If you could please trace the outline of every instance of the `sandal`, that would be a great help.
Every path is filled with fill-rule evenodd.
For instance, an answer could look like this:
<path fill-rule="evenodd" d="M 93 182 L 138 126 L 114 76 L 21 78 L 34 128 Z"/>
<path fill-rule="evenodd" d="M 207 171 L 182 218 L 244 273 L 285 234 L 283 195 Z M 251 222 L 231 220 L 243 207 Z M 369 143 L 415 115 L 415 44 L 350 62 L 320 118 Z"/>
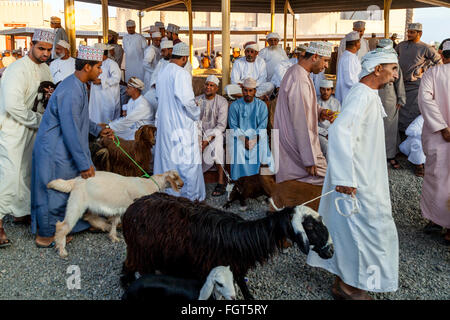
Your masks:
<path fill-rule="evenodd" d="M 387 159 L 393 170 L 394 169 L 400 169 L 401 167 L 398 161 L 396 160 L 398 159 L 392 158 L 391 159 Z"/>
<path fill-rule="evenodd" d="M 422 164 L 418 165 L 415 165 L 415 169 L 414 172 L 417 177 L 424 177 L 424 165 Z"/>
<path fill-rule="evenodd" d="M 53 241 L 49 244 L 48 245 L 44 245 L 40 244 L 35 241 L 36 246 L 39 248 L 54 248 L 56 244 L 55 241 Z M 66 245 L 72 241 L 73 240 L 73 236 L 66 236 Z"/>
<path fill-rule="evenodd" d="M 0 235 L 2 235 L 2 233 L 5 237 L 4 239 L 0 239 L 0 248 L 5 248 L 11 246 L 12 242 L 10 239 L 6 238 L 6 234 L 3 227 L 0 227 Z"/>
<path fill-rule="evenodd" d="M 225 195 L 226 189 L 224 184 L 217 184 L 214 189 L 212 193 L 212 196 L 216 197 L 218 196 L 222 196 L 224 193 Z"/>

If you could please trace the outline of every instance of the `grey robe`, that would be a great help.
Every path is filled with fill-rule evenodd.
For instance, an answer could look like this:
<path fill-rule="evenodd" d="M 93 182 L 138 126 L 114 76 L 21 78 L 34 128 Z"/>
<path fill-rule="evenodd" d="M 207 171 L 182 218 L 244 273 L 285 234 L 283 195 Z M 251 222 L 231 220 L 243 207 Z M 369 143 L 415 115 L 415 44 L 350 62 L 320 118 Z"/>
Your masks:
<path fill-rule="evenodd" d="M 387 117 L 383 118 L 384 122 L 386 152 L 387 159 L 390 159 L 395 157 L 398 151 L 398 147 L 400 140 L 398 129 L 399 112 L 395 105 L 399 104 L 403 107 L 406 102 L 406 95 L 402 71 L 403 70 L 399 69 L 399 78 L 393 83 L 388 83 L 383 88 L 378 90 L 379 95 L 386 113 Z"/>
<path fill-rule="evenodd" d="M 420 84 L 420 80 L 424 72 L 430 67 L 441 62 L 441 57 L 434 48 L 420 41 L 417 43 L 410 41 L 404 41 L 399 43 L 396 49 L 399 56 L 399 64 L 403 73 L 405 90 L 406 92 L 406 103 L 404 107 L 399 110 L 399 130 L 404 132 L 409 125 L 420 113 L 418 105 L 418 92 Z"/>

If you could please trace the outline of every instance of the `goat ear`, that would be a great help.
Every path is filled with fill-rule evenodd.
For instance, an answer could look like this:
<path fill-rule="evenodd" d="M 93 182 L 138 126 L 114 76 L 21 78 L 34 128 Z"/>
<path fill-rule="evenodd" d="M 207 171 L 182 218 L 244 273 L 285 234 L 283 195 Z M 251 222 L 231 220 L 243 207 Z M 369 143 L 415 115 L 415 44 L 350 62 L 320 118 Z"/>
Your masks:
<path fill-rule="evenodd" d="M 168 182 L 173 191 L 178 192 L 180 191 L 174 179 L 169 175 L 167 175 L 166 178 L 166 182 Z"/>
<path fill-rule="evenodd" d="M 135 140 L 137 141 L 141 139 L 141 136 L 143 131 L 140 127 L 135 133 Z"/>
<path fill-rule="evenodd" d="M 308 238 L 303 226 L 303 217 L 298 207 L 295 207 L 295 212 L 291 220 L 292 226 L 294 230 L 296 241 L 295 241 L 303 253 L 308 254 L 309 252 L 310 247 Z"/>
<path fill-rule="evenodd" d="M 201 288 L 198 300 L 206 300 L 210 297 L 212 293 L 214 288 L 214 284 L 212 279 L 213 277 L 208 276 L 202 288 Z"/>

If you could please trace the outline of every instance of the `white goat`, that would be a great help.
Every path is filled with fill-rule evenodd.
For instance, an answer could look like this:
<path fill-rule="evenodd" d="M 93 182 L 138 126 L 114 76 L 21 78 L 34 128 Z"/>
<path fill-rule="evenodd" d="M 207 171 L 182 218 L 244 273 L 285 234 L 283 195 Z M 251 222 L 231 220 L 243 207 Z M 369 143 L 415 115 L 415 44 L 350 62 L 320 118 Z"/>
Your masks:
<path fill-rule="evenodd" d="M 69 180 L 57 179 L 49 182 L 46 187 L 70 194 L 67 204 L 66 214 L 63 222 L 56 222 L 55 241 L 60 257 L 65 258 L 68 254 L 65 248 L 66 238 L 77 222 L 82 217 L 86 210 L 91 211 L 84 218 L 94 226 L 104 231 L 109 231 L 109 236 L 113 242 L 120 241 L 117 235 L 116 228 L 120 221 L 121 216 L 135 199 L 163 190 L 170 187 L 177 192 L 183 186 L 183 182 L 180 177 L 177 171 L 173 170 L 161 174 L 152 176 L 151 179 L 136 177 L 126 177 L 114 173 L 101 171 L 96 171 L 95 176 L 87 179 L 79 177 Z M 93 214 L 107 216 L 111 224 L 106 223 L 102 218 L 93 216 Z"/>

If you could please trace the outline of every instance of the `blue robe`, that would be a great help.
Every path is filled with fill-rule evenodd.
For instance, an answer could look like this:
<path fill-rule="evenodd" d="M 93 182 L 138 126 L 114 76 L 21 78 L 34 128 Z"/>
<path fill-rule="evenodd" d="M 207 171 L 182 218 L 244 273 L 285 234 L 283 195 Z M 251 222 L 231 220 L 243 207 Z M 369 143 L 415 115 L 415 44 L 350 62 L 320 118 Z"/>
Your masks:
<path fill-rule="evenodd" d="M 267 133 L 266 130 L 268 122 L 268 110 L 266 104 L 261 100 L 256 98 L 250 103 L 246 103 L 242 97 L 231 104 L 228 115 L 228 123 L 232 133 L 230 136 L 227 132 L 227 140 L 233 137 L 233 146 L 231 154 L 231 179 L 236 180 L 241 177 L 254 175 L 259 173 L 261 163 L 271 164 L 270 157 L 270 151 L 268 147 Z M 246 150 L 244 143 L 239 137 L 245 136 L 250 139 L 254 139 L 258 133 L 260 142 L 250 150 Z"/>
<path fill-rule="evenodd" d="M 89 133 L 98 136 L 102 128 L 89 120 L 88 97 L 86 84 L 82 83 L 75 75 L 71 75 L 61 82 L 51 97 L 46 110 L 42 118 L 33 149 L 32 162 L 31 201 L 32 233 L 38 232 L 39 236 L 50 237 L 54 235 L 56 222 L 64 220 L 66 206 L 69 194 L 46 188 L 47 183 L 55 179 L 71 179 L 79 176 L 81 171 L 87 170 L 93 165 L 89 148 Z M 90 226 L 87 222 L 80 220 L 71 232 L 78 232 L 86 229 Z"/>

